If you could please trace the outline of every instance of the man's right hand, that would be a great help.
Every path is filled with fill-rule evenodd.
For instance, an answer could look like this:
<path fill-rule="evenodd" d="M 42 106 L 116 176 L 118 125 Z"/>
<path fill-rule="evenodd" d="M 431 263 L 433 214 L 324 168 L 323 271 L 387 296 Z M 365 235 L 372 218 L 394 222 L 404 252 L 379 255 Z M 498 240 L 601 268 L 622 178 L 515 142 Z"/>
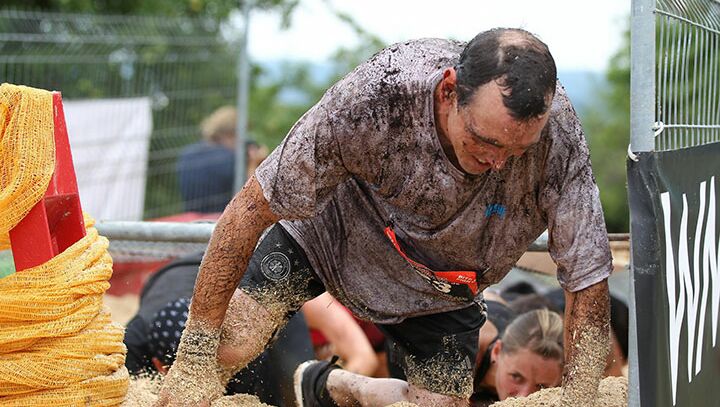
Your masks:
<path fill-rule="evenodd" d="M 188 325 L 183 334 L 177 353 L 177 359 L 164 379 L 159 397 L 153 407 L 170 406 L 202 406 L 209 407 L 211 402 L 224 394 L 225 384 L 221 382 L 217 360 L 217 352 L 220 334 L 217 330 L 200 328 L 191 325 L 191 316 L 188 320 Z"/>
<path fill-rule="evenodd" d="M 209 407 L 214 400 L 222 396 L 224 392 L 224 387 L 220 382 L 218 375 L 213 371 L 206 375 L 180 368 L 172 367 L 165 378 L 158 399 L 153 406 L 156 407 L 166 406 L 170 407 L 191 406 Z"/>

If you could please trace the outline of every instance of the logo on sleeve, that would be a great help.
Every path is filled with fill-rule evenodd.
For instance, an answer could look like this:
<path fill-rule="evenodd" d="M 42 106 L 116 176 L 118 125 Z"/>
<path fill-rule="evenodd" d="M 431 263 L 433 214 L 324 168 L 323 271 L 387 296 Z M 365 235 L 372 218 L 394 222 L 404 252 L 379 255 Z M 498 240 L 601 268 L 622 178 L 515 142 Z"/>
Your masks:
<path fill-rule="evenodd" d="M 290 260 L 286 255 L 280 252 L 272 252 L 263 258 L 260 269 L 264 276 L 270 280 L 277 281 L 287 278 L 290 271 Z"/>

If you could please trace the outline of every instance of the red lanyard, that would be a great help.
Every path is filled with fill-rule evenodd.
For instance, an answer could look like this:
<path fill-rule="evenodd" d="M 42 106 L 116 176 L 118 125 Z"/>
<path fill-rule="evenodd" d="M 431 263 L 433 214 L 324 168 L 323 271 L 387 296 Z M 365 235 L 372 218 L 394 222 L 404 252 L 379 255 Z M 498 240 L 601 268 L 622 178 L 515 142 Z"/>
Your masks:
<path fill-rule="evenodd" d="M 399 254 L 417 271 L 427 278 L 432 280 L 436 279 L 452 285 L 464 285 L 468 287 L 474 296 L 478 294 L 478 287 L 476 279 L 477 271 L 434 271 L 426 266 L 409 258 L 401 248 L 398 242 L 392 226 L 387 226 L 384 230 L 385 234 L 389 239 Z"/>

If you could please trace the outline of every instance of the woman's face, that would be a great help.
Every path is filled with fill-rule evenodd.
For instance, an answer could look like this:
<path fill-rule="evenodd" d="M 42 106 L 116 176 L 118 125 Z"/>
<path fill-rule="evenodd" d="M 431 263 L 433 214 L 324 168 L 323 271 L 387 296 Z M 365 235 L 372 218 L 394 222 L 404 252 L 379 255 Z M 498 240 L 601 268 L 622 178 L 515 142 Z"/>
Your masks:
<path fill-rule="evenodd" d="M 541 389 L 560 386 L 562 378 L 562 365 L 560 361 L 552 358 L 544 358 L 525 348 L 520 349 L 512 354 L 501 352 L 502 342 L 499 340 L 493 349 L 492 354 L 493 359 L 497 365 L 495 381 L 496 391 L 501 401 L 509 397 L 524 397 Z"/>

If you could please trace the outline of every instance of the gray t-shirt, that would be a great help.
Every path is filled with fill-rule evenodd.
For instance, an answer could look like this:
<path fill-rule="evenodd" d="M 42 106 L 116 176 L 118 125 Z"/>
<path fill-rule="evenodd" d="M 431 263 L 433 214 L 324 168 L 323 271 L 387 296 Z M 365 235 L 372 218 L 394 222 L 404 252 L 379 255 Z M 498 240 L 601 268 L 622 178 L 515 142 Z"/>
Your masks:
<path fill-rule="evenodd" d="M 327 290 L 359 316 L 379 323 L 397 323 L 409 317 L 461 309 L 471 301 L 441 293 L 409 265 L 382 232 L 390 220 L 407 256 L 435 270 L 477 270 L 480 290 L 502 279 L 528 247 L 548 227 L 550 236 L 549 251 L 558 265 L 558 280 L 563 287 L 574 292 L 607 278 L 611 270 L 611 257 L 600 203 L 581 126 L 563 88 L 558 84 L 549 121 L 538 143 L 520 157 L 511 158 L 503 170 L 472 176 L 459 170 L 447 159 L 436 133 L 433 110 L 433 91 L 445 69 L 457 63 L 463 44 L 441 39 L 424 39 L 394 45 L 375 55 L 328 90 L 322 99 L 299 120 L 284 140 L 255 172 L 273 212 L 285 219 L 281 223 L 304 249 Z"/>

